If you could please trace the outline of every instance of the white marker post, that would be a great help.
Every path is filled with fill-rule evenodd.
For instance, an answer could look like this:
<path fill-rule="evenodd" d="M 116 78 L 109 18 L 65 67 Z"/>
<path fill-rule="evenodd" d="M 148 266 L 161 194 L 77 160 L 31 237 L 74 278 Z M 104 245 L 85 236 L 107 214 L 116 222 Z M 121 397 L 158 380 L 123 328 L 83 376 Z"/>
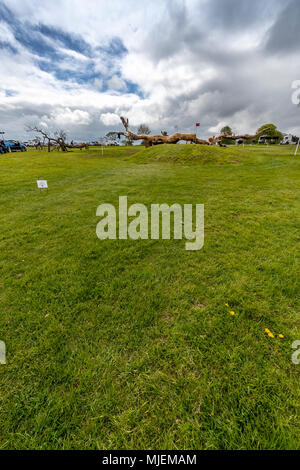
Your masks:
<path fill-rule="evenodd" d="M 0 341 L 0 364 L 6 364 L 6 345 L 4 341 Z"/>
<path fill-rule="evenodd" d="M 297 154 L 300 142 L 300 138 L 299 137 L 298 143 L 296 147 L 295 153 L 294 156 L 298 155 Z"/>
<path fill-rule="evenodd" d="M 106 139 L 102 137 L 101 139 L 100 137 L 100 141 L 99 139 L 101 146 L 102 156 L 103 158 L 104 152 L 104 148 L 103 148 L 105 144 Z"/>

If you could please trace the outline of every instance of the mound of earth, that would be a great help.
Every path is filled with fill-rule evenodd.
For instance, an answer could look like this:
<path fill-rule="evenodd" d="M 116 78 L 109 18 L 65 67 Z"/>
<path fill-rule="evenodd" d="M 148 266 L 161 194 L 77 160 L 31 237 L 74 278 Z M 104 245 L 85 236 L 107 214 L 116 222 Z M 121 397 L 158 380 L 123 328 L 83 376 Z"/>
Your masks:
<path fill-rule="evenodd" d="M 218 163 L 222 164 L 227 163 L 235 163 L 239 161 L 240 153 L 239 149 L 233 148 L 221 148 L 217 146 L 190 145 L 184 144 L 170 145 L 167 144 L 163 145 L 159 145 L 151 147 L 150 148 L 141 150 L 133 156 L 128 158 L 137 162 L 137 163 L 156 162 L 162 162 L 179 164 L 192 163 Z"/>

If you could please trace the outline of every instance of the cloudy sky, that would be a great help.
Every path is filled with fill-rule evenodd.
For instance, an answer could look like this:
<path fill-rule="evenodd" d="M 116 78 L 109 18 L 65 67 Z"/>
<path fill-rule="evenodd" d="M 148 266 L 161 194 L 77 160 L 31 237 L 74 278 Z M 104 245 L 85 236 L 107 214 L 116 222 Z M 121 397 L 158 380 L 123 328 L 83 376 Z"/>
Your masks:
<path fill-rule="evenodd" d="M 127 116 L 133 128 L 142 123 L 148 124 L 152 131 L 167 130 L 172 133 L 176 124 L 181 131 L 194 131 L 196 122 L 201 122 L 199 136 L 207 137 L 217 132 L 223 125 L 228 124 L 237 132 L 251 132 L 267 122 L 274 122 L 282 131 L 300 134 L 300 108 L 292 103 L 292 82 L 300 79 L 300 0 L 125 0 L 36 0 L 0 0 L 0 127 L 10 138 L 29 139 L 24 126 L 37 124 L 52 130 L 61 128 L 66 129 L 70 138 L 81 140 L 96 139 L 111 130 L 121 129 L 119 115 Z"/>

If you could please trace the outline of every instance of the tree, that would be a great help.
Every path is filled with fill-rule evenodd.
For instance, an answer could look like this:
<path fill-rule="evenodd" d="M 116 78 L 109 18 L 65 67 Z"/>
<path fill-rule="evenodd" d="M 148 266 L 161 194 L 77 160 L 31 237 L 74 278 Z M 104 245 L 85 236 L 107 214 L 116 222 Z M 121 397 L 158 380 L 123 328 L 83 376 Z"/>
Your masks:
<path fill-rule="evenodd" d="M 149 128 L 146 124 L 141 124 L 138 129 L 137 132 L 139 134 L 143 134 L 150 135 L 151 132 Z"/>
<path fill-rule="evenodd" d="M 272 124 L 265 124 L 258 129 L 257 134 L 264 135 L 271 137 L 279 138 L 279 140 L 282 140 L 283 138 L 283 134 L 278 130 L 276 125 Z"/>
<path fill-rule="evenodd" d="M 67 151 L 67 143 L 66 145 L 67 136 L 66 132 L 64 130 L 60 129 L 60 130 L 55 131 L 54 135 L 56 139 L 57 144 L 60 146 L 63 151 Z"/>
<path fill-rule="evenodd" d="M 229 136 L 232 136 L 233 134 L 231 127 L 227 125 L 221 129 L 221 134 L 225 134 Z M 233 143 L 234 141 L 232 139 L 228 138 L 224 138 L 222 142 L 227 145 L 229 145 Z"/>
<path fill-rule="evenodd" d="M 27 132 L 34 132 L 40 133 L 44 140 L 48 142 L 48 152 L 50 152 L 51 148 L 51 143 L 60 148 L 62 151 L 67 152 L 67 147 L 66 140 L 67 136 L 65 131 L 61 129 L 62 130 L 58 130 L 51 136 L 47 130 L 47 132 L 43 129 L 36 127 L 38 126 L 30 127 L 31 126 L 27 127 Z"/>
<path fill-rule="evenodd" d="M 141 124 L 138 129 L 138 131 L 137 129 L 138 134 L 144 134 L 149 135 L 151 132 L 149 128 L 146 124 Z M 146 145 L 146 142 L 144 141 L 140 144 L 142 145 Z"/>
<path fill-rule="evenodd" d="M 229 136 L 233 134 L 231 127 L 227 125 L 228 126 L 223 127 L 221 130 L 221 134 L 225 134 L 229 135 Z"/>
<path fill-rule="evenodd" d="M 43 147 L 40 136 L 36 136 L 33 140 L 33 145 L 34 145 L 36 150 L 40 149 L 41 151 Z M 44 142 L 43 143 L 44 145 Z"/>
<path fill-rule="evenodd" d="M 109 132 L 108 132 L 104 138 L 109 142 L 111 141 L 112 142 L 116 142 L 117 138 L 119 137 L 119 133 L 117 132 L 111 131 Z"/>

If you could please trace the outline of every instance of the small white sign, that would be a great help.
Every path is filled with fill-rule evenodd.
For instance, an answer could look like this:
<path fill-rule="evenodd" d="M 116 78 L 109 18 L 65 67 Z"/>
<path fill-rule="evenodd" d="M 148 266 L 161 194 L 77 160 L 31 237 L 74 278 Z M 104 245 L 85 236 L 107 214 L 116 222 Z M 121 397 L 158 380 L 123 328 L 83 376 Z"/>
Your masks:
<path fill-rule="evenodd" d="M 48 185 L 46 180 L 37 180 L 37 185 L 39 189 L 48 189 Z"/>

